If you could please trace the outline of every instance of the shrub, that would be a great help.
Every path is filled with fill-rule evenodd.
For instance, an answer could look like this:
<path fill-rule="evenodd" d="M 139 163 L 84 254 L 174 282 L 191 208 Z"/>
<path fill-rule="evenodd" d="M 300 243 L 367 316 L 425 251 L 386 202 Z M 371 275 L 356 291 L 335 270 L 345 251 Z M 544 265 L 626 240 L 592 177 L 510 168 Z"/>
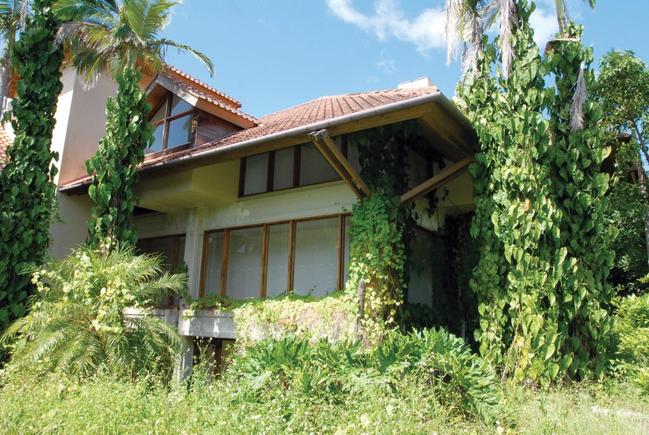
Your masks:
<path fill-rule="evenodd" d="M 642 389 L 644 393 L 649 394 L 649 293 L 639 297 L 634 295 L 625 298 L 620 302 L 615 327 L 615 331 L 618 342 L 618 349 L 614 369 L 619 375 L 627 376 Z"/>
<path fill-rule="evenodd" d="M 323 340 L 311 345 L 307 339 L 289 336 L 276 340 L 265 340 L 248 347 L 233 361 L 225 375 L 230 381 L 238 383 L 247 400 L 262 402 L 290 394 L 298 394 L 306 401 L 317 401 L 332 404 L 346 403 L 351 397 L 361 401 L 367 394 L 376 394 L 376 390 L 393 397 L 399 397 L 403 392 L 404 385 L 410 385 L 427 390 L 427 399 L 448 408 L 456 415 L 479 417 L 487 421 L 494 420 L 501 401 L 501 390 L 493 372 L 477 355 L 472 354 L 462 340 L 442 330 L 432 329 L 405 335 L 395 332 L 387 334 L 379 345 L 370 349 L 362 347 L 360 343 L 344 342 L 333 344 Z"/>
<path fill-rule="evenodd" d="M 356 308 L 354 302 L 347 294 L 337 293 L 321 298 L 308 297 L 292 295 L 246 302 L 233 309 L 237 331 L 237 342 L 239 346 L 244 347 L 257 341 L 268 339 L 277 339 L 289 335 L 293 335 L 307 339 L 314 343 L 321 339 L 325 339 L 331 342 L 349 340 L 355 338 L 356 314 Z"/>
<path fill-rule="evenodd" d="M 185 276 L 162 273 L 159 256 L 136 256 L 129 250 L 115 251 L 105 256 L 87 248 L 79 248 L 63 261 L 48 263 L 42 268 L 32 270 L 32 282 L 37 288 L 28 315 L 12 324 L 2 337 L 3 342 L 12 342 L 13 354 L 11 365 L 17 368 L 32 368 L 47 371 L 58 371 L 74 375 L 90 375 L 101 369 L 132 376 L 144 373 L 156 373 L 158 369 L 169 370 L 181 342 L 175 330 L 153 316 L 149 316 L 147 307 L 153 306 L 164 291 L 179 292 L 185 287 Z M 125 318 L 124 309 L 128 307 L 141 307 L 144 315 Z"/>

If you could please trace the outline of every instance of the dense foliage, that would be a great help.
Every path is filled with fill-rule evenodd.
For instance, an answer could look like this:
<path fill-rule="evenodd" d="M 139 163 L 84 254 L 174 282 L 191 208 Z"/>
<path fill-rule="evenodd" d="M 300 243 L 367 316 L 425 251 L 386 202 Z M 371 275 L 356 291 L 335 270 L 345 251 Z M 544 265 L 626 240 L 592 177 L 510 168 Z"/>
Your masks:
<path fill-rule="evenodd" d="M 468 349 L 462 340 L 443 331 L 433 329 L 407 335 L 394 332 L 387 334 L 378 346 L 370 350 L 364 349 L 360 343 L 351 344 L 347 342 L 332 345 L 324 340 L 312 345 L 308 341 L 289 336 L 278 340 L 262 341 L 248 348 L 232 362 L 225 375 L 226 379 L 235 379 L 248 400 L 261 403 L 298 390 L 311 403 L 323 402 L 335 404 L 342 404 L 347 396 L 363 395 L 365 389 L 381 385 L 397 394 L 404 383 L 415 382 L 427 387 L 434 396 L 436 402 L 464 416 L 472 415 L 489 421 L 495 421 L 501 402 L 501 394 L 498 382 L 490 368 Z"/>
<path fill-rule="evenodd" d="M 646 230 L 649 214 L 649 196 L 645 166 L 649 147 L 649 130 L 645 127 L 649 119 L 649 67 L 631 52 L 625 51 L 611 51 L 602 58 L 599 74 L 592 91 L 603 111 L 601 126 L 606 142 L 613 146 L 614 167 L 610 168 L 614 178 L 610 196 L 609 216 L 620 231 L 614 245 L 616 256 L 611 280 L 622 290 L 633 291 L 637 285 L 637 280 L 649 272 L 647 251 L 649 234 Z"/>
<path fill-rule="evenodd" d="M 632 295 L 623 299 L 618 308 L 618 312 L 616 317 L 615 330 L 618 346 L 615 367 L 617 374 L 628 377 L 649 396 L 649 293 L 639 297 Z"/>
<path fill-rule="evenodd" d="M 556 206 L 560 211 L 560 237 L 555 248 L 567 253 L 563 272 L 554 302 L 559 310 L 557 351 L 570 357 L 569 374 L 585 377 L 592 368 L 600 376 L 606 368 L 613 319 L 609 316 L 613 294 L 608 278 L 615 254 L 610 247 L 615 235 L 615 230 L 605 216 L 607 208 L 606 195 L 609 183 L 609 175 L 602 172 L 601 165 L 611 150 L 604 145 L 599 125 L 602 114 L 601 108 L 592 100 L 581 94 L 594 83 L 594 75 L 589 67 L 592 61 L 592 49 L 584 48 L 581 42 L 582 28 L 571 25 L 565 29 L 567 40 L 559 40 L 547 52 L 547 62 L 555 83 L 555 92 L 549 103 L 551 146 L 547 151 L 547 161 L 551 170 L 552 194 Z"/>
<path fill-rule="evenodd" d="M 106 250 L 112 249 L 119 245 L 134 245 L 137 241 L 137 235 L 133 225 L 133 211 L 136 204 L 133 191 L 137 178 L 136 167 L 144 160 L 144 151 L 153 140 L 152 128 L 147 119 L 150 108 L 146 100 L 146 96 L 139 84 L 141 74 L 133 69 L 128 68 L 116 76 L 117 86 L 117 95 L 108 99 L 107 108 L 106 135 L 101 140 L 96 154 L 86 163 L 89 174 L 93 175 L 92 184 L 89 189 L 89 195 L 92 200 L 91 218 L 89 222 L 89 242 L 94 246 Z"/>
<path fill-rule="evenodd" d="M 57 169 L 51 163 L 57 156 L 51 149 L 51 139 L 55 121 L 54 116 L 59 94 L 62 88 L 60 80 L 60 68 L 63 57 L 62 50 L 54 43 L 58 25 L 50 9 L 51 0 L 35 0 L 33 7 L 34 11 L 14 48 L 13 64 L 19 77 L 11 117 L 12 126 L 16 136 L 12 145 L 7 150 L 8 162 L 0 174 L 0 332 L 12 321 L 24 313 L 26 300 L 33 288 L 28 276 L 22 275 L 20 270 L 29 265 L 40 265 L 44 259 L 50 240 L 49 229 L 55 208 L 55 187 L 53 181 Z"/>
<path fill-rule="evenodd" d="M 362 199 L 355 204 L 352 213 L 349 277 L 347 284 L 347 292 L 352 295 L 360 293 L 358 297 L 363 300 L 363 309 L 359 311 L 363 324 L 363 331 L 372 342 L 386 327 L 396 326 L 397 311 L 403 302 L 405 286 L 405 273 L 406 257 L 403 222 L 399 218 L 399 197 L 389 197 L 382 193 L 376 192 L 371 197 Z"/>
<path fill-rule="evenodd" d="M 496 59 L 496 48 L 488 44 L 479 75 L 460 89 L 461 103 L 476 128 L 481 148 L 470 171 L 473 176 L 476 208 L 471 234 L 480 241 L 480 259 L 471 284 L 478 298 L 481 328 L 476 333 L 481 353 L 517 380 L 525 378 L 546 379 L 556 377 L 560 367 L 547 361 L 556 359 L 557 335 L 556 319 L 558 315 L 552 298 L 561 275 L 555 266 L 565 259 L 565 250 L 557 251 L 546 241 L 559 238 L 558 212 L 551 199 L 549 168 L 540 162 L 549 147 L 548 124 L 542 114 L 547 96 L 544 88 L 543 63 L 528 23 L 531 10 L 524 2 L 519 2 L 520 23 L 513 44 L 515 55 L 512 71 L 507 79 L 490 74 Z"/>
<path fill-rule="evenodd" d="M 479 298 L 480 328 L 477 332 L 481 353 L 518 381 L 529 379 L 546 383 L 565 374 L 581 377 L 604 373 L 612 321 L 608 315 L 612 293 L 606 279 L 615 254 L 609 249 L 613 234 L 605 217 L 608 175 L 601 173 L 601 164 L 609 151 L 602 145 L 597 123 L 602 112 L 585 96 L 585 85 L 592 82 L 592 73 L 587 69 L 593 55 L 580 44 L 580 30 L 571 25 L 567 29 L 571 34 L 550 43 L 546 58 L 541 58 L 528 23 L 533 7 L 523 0 L 517 2 L 512 43 L 513 65 L 510 75 L 492 73 L 502 55 L 492 44 L 487 44 L 477 77 L 460 87 L 461 103 L 477 128 L 481 149 L 471 170 L 474 180 L 476 211 L 472 233 L 480 242 L 480 260 L 471 285 Z M 555 88 L 546 90 L 545 76 L 548 72 L 553 75 Z"/>
<path fill-rule="evenodd" d="M 277 339 L 290 335 L 312 342 L 318 341 L 323 339 L 333 343 L 343 341 L 355 340 L 357 336 L 357 317 L 358 307 L 357 300 L 344 293 L 337 293 L 321 298 L 308 297 L 293 295 L 289 295 L 254 301 L 238 301 L 238 306 L 233 309 L 235 323 L 237 331 L 237 347 L 242 348 L 260 340 Z"/>
<path fill-rule="evenodd" d="M 108 255 L 86 248 L 80 248 L 63 261 L 47 263 L 43 268 L 34 268 L 31 279 L 37 290 L 27 315 L 13 323 L 2 336 L 2 341 L 11 343 L 12 357 L 9 367 L 12 371 L 38 372 L 57 371 L 76 376 L 88 376 L 102 370 L 131 377 L 143 374 L 169 374 L 181 343 L 176 331 L 161 320 L 149 315 L 148 307 L 156 304 L 161 294 L 167 291 L 179 293 L 185 286 L 185 276 L 162 273 L 159 257 L 134 255 L 129 250 L 115 250 Z M 141 308 L 139 315 L 126 317 L 124 310 L 130 307 Z"/>

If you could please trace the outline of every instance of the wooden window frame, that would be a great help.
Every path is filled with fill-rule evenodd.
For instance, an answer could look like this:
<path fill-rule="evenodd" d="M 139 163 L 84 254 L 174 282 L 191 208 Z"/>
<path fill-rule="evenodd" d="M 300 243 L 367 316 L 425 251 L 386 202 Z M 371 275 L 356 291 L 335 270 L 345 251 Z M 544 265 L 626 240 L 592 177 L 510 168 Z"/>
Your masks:
<path fill-rule="evenodd" d="M 191 147 L 195 134 L 194 122 L 196 113 L 196 109 L 192 107 L 188 110 L 175 115 L 171 115 L 172 103 L 174 96 L 183 99 L 171 92 L 167 92 L 166 94 L 150 113 L 149 120 L 154 127 L 155 128 L 163 124 L 163 131 L 161 149 L 151 153 L 165 152 L 172 149 L 175 150 L 183 149 Z M 172 121 L 186 116 L 191 115 L 190 127 L 188 133 L 188 137 L 186 142 L 169 148 L 168 144 L 169 136 L 169 126 Z M 165 115 L 163 119 L 153 122 L 151 120 L 163 105 L 165 105 Z"/>
<path fill-rule="evenodd" d="M 341 181 L 341 179 L 320 182 L 302 185 L 300 185 L 301 165 L 301 159 L 302 147 L 308 143 L 288 147 L 293 149 L 293 173 L 291 186 L 279 189 L 275 189 L 273 185 L 274 181 L 275 157 L 276 150 L 244 157 L 241 158 L 240 163 L 239 186 L 238 193 L 240 198 L 248 197 L 273 192 L 278 192 L 296 188 L 329 183 L 337 181 Z M 259 155 L 260 154 L 268 154 L 267 175 L 266 189 L 264 191 L 246 194 L 245 189 L 246 163 L 247 158 Z M 347 135 L 342 135 L 340 145 L 341 152 L 345 158 L 348 158 L 348 140 Z M 322 156 L 326 163 L 326 158 Z"/>
<path fill-rule="evenodd" d="M 336 275 L 337 290 L 343 290 L 344 283 L 345 243 L 345 218 L 352 215 L 349 213 L 336 213 L 302 218 L 280 220 L 257 224 L 244 225 L 219 229 L 208 230 L 204 232 L 199 291 L 199 297 L 204 297 L 206 293 L 205 287 L 207 275 L 208 254 L 207 250 L 208 240 L 211 234 L 223 232 L 223 250 L 221 254 L 221 279 L 220 297 L 227 297 L 227 269 L 229 262 L 230 240 L 230 231 L 253 228 L 262 228 L 262 241 L 259 298 L 266 298 L 267 294 L 270 227 L 278 225 L 288 225 L 289 229 L 288 240 L 288 264 L 287 289 L 290 293 L 294 292 L 294 282 L 296 249 L 295 244 L 297 227 L 298 223 L 336 218 L 338 227 L 337 253 L 338 257 Z"/>

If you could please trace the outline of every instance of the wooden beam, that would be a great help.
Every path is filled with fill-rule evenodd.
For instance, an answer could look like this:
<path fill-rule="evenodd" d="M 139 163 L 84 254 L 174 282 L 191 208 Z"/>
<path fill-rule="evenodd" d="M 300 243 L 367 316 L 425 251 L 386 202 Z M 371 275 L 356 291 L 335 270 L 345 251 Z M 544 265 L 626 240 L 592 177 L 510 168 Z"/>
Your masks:
<path fill-rule="evenodd" d="M 402 195 L 400 199 L 402 204 L 411 201 L 436 189 L 448 183 L 466 171 L 470 163 L 474 161 L 474 156 L 469 156 L 445 168 L 438 174 L 430 178 Z"/>
<path fill-rule="evenodd" d="M 326 129 L 324 129 L 311 134 L 314 143 L 321 153 L 339 175 L 352 189 L 359 197 L 369 196 L 371 193 L 369 188 L 342 153 L 336 146 Z"/>

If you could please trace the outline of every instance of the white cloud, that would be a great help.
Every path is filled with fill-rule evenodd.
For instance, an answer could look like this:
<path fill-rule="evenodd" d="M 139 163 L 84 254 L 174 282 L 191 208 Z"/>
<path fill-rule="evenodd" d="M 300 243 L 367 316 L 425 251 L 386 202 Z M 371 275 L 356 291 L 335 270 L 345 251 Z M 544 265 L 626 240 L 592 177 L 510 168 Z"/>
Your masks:
<path fill-rule="evenodd" d="M 392 37 L 407 42 L 413 43 L 419 51 L 425 52 L 431 49 L 444 47 L 444 16 L 443 9 L 432 8 L 426 9 L 416 17 L 410 18 L 405 16 L 397 0 L 376 0 L 373 14 L 365 14 L 357 10 L 353 5 L 351 0 L 326 0 L 328 7 L 337 17 L 348 23 L 353 24 L 366 31 L 374 33 L 380 41 Z"/>
<path fill-rule="evenodd" d="M 538 7 L 532 14 L 530 18 L 530 23 L 535 32 L 534 37 L 536 43 L 543 48 L 545 44 L 552 36 L 558 32 L 558 25 L 555 12 L 553 8 Z"/>
<path fill-rule="evenodd" d="M 445 48 L 444 31 L 444 14 L 443 7 L 426 9 L 413 18 L 406 17 L 399 4 L 399 0 L 375 0 L 373 12 L 368 14 L 360 11 L 354 7 L 354 0 L 326 0 L 326 4 L 335 16 L 348 23 L 375 34 L 380 41 L 391 37 L 414 44 L 420 52 L 427 52 L 432 49 Z M 529 20 L 535 31 L 535 41 L 541 48 L 558 31 L 558 27 L 553 0 L 538 0 L 536 9 Z M 496 26 L 492 31 L 498 31 Z"/>

